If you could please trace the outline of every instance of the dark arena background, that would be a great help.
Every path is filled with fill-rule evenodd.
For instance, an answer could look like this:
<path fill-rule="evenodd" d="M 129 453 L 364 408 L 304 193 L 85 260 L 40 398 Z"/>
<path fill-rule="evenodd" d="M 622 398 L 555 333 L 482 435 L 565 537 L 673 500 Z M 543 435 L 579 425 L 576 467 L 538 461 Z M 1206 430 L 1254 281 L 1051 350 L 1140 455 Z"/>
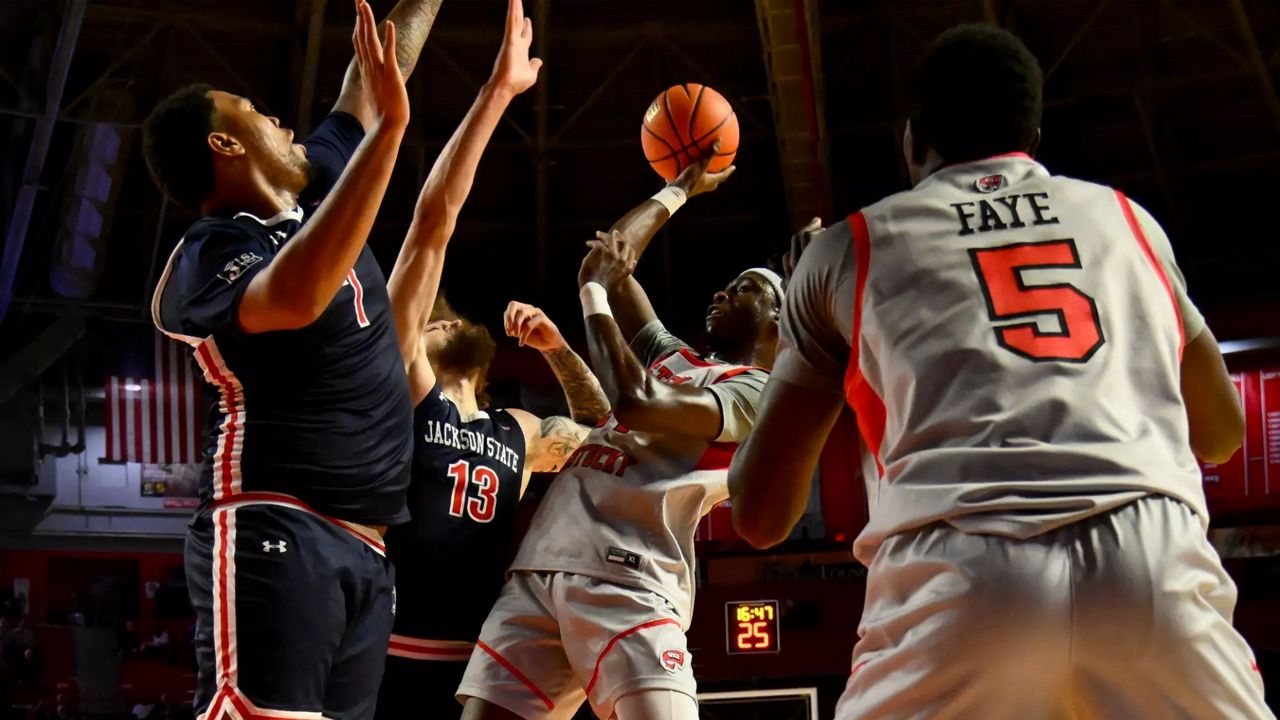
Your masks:
<path fill-rule="evenodd" d="M 1280 705 L 1280 10 L 1270 0 L 525 0 L 536 27 L 534 52 L 547 63 L 536 87 L 515 100 L 487 150 L 451 245 L 443 286 L 453 306 L 500 338 L 489 387 L 495 406 L 517 405 L 541 414 L 565 412 L 559 388 L 538 354 L 502 337 L 502 312 L 511 299 L 543 306 L 585 357 L 576 279 L 585 241 L 662 185 L 640 151 L 640 121 L 653 96 L 672 84 L 696 81 L 719 90 L 734 107 L 742 131 L 736 173 L 720 190 L 687 208 L 661 233 L 637 273 L 669 328 L 697 343 L 708 298 L 744 267 L 779 262 L 793 232 L 815 215 L 829 222 L 909 185 L 900 145 L 915 72 L 931 39 L 957 22 L 987 21 L 1015 31 L 1039 59 L 1046 77 L 1041 160 L 1052 172 L 1115 185 L 1149 209 L 1168 231 L 1193 297 L 1220 341 L 1246 407 L 1246 444 L 1228 464 L 1203 468 L 1215 544 L 1241 593 L 1234 621 L 1256 652 L 1273 709 Z M 155 340 L 149 303 L 159 272 L 192 217 L 163 199 L 146 174 L 139 126 L 152 106 L 176 87 L 201 80 L 243 95 L 303 136 L 333 104 L 351 49 L 352 8 L 348 0 L 1 0 L 0 16 L 0 467 L 0 718 L 190 717 L 195 678 L 181 549 L 192 508 L 207 398 L 180 348 Z M 758 553 L 734 536 L 726 507 L 714 509 L 701 525 L 697 608 L 689 639 L 705 718 L 752 720 L 828 719 L 847 678 L 865 587 L 865 570 L 848 551 L 865 517 L 855 427 L 846 416 L 824 453 L 808 514 L 786 544 Z M 492 67 L 506 3 L 495 0 L 446 0 L 409 85 L 413 116 L 370 243 L 389 272 L 426 173 Z M 145 404 L 161 384 L 176 389 L 166 415 Z M 550 477 L 537 477 L 520 513 L 531 514 Z M 379 18 L 394 3 L 374 1 Z"/>

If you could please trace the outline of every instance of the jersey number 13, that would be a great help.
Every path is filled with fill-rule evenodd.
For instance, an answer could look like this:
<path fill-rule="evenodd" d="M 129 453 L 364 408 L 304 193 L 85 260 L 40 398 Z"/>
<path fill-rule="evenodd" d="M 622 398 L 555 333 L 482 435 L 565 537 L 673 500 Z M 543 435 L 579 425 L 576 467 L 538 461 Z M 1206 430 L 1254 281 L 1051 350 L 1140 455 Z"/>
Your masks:
<path fill-rule="evenodd" d="M 453 481 L 449 514 L 456 517 L 468 517 L 476 522 L 487 523 L 493 519 L 496 508 L 500 477 L 491 469 L 480 464 L 471 469 L 469 461 L 458 461 L 448 467 L 448 475 Z M 467 487 L 473 483 L 478 489 L 478 496 L 467 498 Z"/>
<path fill-rule="evenodd" d="M 1044 242 L 1026 242 L 991 248 L 970 249 L 969 254 L 985 298 L 990 320 L 994 322 L 1016 320 L 1020 321 L 994 327 L 998 343 L 1007 350 L 1032 361 L 1087 362 L 1105 342 L 1095 301 L 1076 287 L 1068 283 L 1029 285 L 1024 282 L 1023 272 L 1028 270 L 1058 268 L 1082 269 L 1074 239 L 1064 239 Z M 1035 318 L 1043 315 L 1057 316 L 1059 331 L 1042 331 Z"/>

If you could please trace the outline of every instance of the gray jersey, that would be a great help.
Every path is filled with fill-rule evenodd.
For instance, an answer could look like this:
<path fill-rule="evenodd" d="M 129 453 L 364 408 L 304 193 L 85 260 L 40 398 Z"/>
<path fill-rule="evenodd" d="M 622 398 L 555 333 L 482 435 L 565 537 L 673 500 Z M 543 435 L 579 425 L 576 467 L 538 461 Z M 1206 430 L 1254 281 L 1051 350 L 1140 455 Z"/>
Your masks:
<path fill-rule="evenodd" d="M 671 601 L 686 626 L 691 616 L 695 582 L 694 538 L 699 519 L 727 497 L 727 470 L 734 452 L 750 431 L 767 373 L 761 369 L 720 363 L 699 356 L 655 321 L 640 331 L 631 348 L 654 376 L 665 382 L 709 388 L 719 403 L 723 420 L 722 433 L 713 441 L 675 434 L 629 431 L 612 416 L 591 432 L 564 465 L 542 501 L 512 565 L 512 570 L 570 572 L 650 590 Z"/>
<path fill-rule="evenodd" d="M 941 520 L 969 532 L 1027 538 L 1154 493 L 1180 498 L 1208 522 L 1199 472 L 1189 447 L 1188 425 L 1180 388 L 1181 348 L 1204 329 L 1204 320 L 1188 299 L 1166 235 L 1145 211 L 1111 188 L 1052 175 L 1027 156 L 1019 154 L 944 168 L 913 189 L 876 204 L 823 232 L 805 252 L 786 295 L 775 377 L 806 387 L 844 394 L 854 409 L 870 452 L 866 478 L 871 520 L 854 545 L 858 559 L 868 563 L 886 536 Z"/>

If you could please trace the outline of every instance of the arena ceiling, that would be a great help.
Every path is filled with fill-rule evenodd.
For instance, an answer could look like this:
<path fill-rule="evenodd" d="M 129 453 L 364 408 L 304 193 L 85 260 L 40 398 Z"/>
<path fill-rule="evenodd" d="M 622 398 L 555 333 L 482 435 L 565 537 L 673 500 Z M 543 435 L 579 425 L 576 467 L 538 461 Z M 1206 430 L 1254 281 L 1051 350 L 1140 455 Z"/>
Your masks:
<path fill-rule="evenodd" d="M 691 204 L 655 244 L 639 273 L 670 325 L 696 334 L 707 297 L 739 270 L 781 252 L 796 218 L 819 206 L 828 220 L 907 186 L 899 139 L 910 104 L 910 80 L 929 41 L 947 26 L 966 21 L 996 22 L 1021 34 L 1047 73 L 1042 160 L 1055 172 L 1115 184 L 1148 207 L 1168 228 L 1193 294 L 1229 336 L 1280 335 L 1280 239 L 1272 219 L 1280 178 L 1280 4 L 1269 0 L 525 0 L 538 22 L 537 49 L 547 62 L 539 88 L 518 99 L 490 146 L 451 248 L 444 286 L 458 309 L 495 326 L 510 298 L 543 303 L 571 335 L 578 334 L 575 279 L 583 241 L 660 186 L 641 156 L 638 126 L 644 109 L 662 87 L 699 81 L 721 90 L 735 106 L 743 133 L 737 175 L 720 192 Z M 97 329 L 146 321 L 145 305 L 163 258 L 191 218 L 164 204 L 146 177 L 135 129 L 155 101 L 183 83 L 203 81 L 246 95 L 297 128 L 314 124 L 334 101 L 349 54 L 352 11 L 347 0 L 5 0 L 0 11 L 0 217 L 9 228 L 62 21 L 75 2 L 87 2 L 22 256 L 14 306 L 3 326 L 0 357 L 8 356 L 71 308 Z M 406 228 L 421 180 L 488 73 L 500 39 L 505 0 L 447 0 L 410 86 L 415 116 L 375 232 L 374 247 L 388 267 Z M 52 292 L 48 281 L 76 131 L 92 121 L 123 128 L 124 163 L 109 216 L 100 279 L 90 298 L 73 302 Z M 375 11 L 384 14 L 393 0 L 375 0 Z"/>

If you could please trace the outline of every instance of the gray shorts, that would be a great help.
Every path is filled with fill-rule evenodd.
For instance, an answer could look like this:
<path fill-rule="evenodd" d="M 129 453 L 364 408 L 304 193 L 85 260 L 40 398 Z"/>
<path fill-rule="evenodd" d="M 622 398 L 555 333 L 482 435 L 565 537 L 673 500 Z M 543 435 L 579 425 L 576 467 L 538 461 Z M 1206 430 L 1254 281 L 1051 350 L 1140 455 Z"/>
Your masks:
<path fill-rule="evenodd" d="M 575 574 L 515 572 L 505 585 L 485 623 L 458 690 L 459 698 L 478 697 L 529 719 L 563 720 L 572 717 L 586 699 L 598 717 L 611 718 L 617 700 L 627 694 L 650 690 L 671 690 L 696 698 L 696 686 L 683 626 L 671 603 L 651 592 Z"/>
<path fill-rule="evenodd" d="M 1252 719 L 1275 718 L 1264 704 L 1263 685 L 1252 651 L 1231 625 L 1237 592 L 1191 508 L 1171 499 L 1151 495 L 1108 513 L 1026 540 L 964 533 L 942 523 L 890 537 L 878 550 L 869 570 L 866 602 L 850 677 L 836 712 L 837 720 L 952 717 L 991 720 L 1037 720 L 1063 717 Z"/>

